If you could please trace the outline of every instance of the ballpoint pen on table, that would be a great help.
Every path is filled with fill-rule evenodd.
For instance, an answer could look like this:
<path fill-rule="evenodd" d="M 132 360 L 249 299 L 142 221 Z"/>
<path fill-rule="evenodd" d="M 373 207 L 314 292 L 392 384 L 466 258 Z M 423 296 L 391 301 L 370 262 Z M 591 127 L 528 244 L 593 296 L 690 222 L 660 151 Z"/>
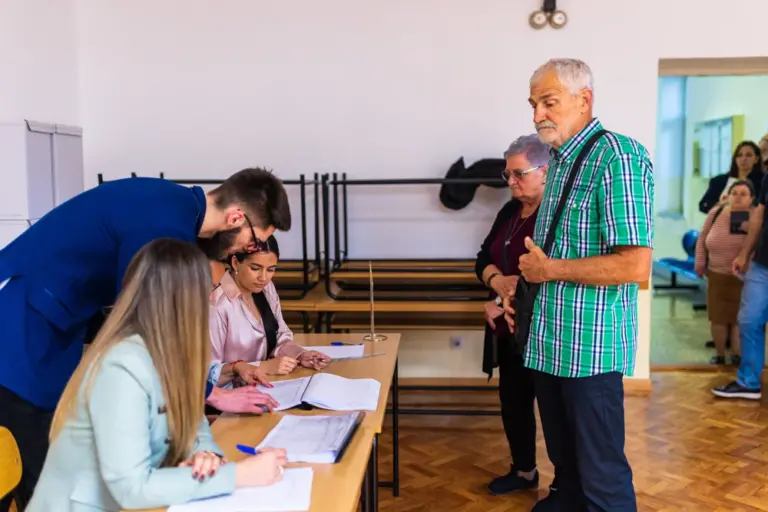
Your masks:
<path fill-rule="evenodd" d="M 331 341 L 331 346 L 358 346 L 363 344 L 361 343 L 351 343 L 336 341 L 332 342 Z"/>

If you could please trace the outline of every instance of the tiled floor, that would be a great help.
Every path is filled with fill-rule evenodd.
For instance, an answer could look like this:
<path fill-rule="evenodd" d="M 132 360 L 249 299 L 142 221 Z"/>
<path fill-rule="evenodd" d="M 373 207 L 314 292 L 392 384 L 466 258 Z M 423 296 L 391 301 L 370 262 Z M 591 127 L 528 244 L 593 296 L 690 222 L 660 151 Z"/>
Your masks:
<path fill-rule="evenodd" d="M 653 292 L 651 307 L 651 347 L 650 354 L 652 367 L 662 365 L 706 365 L 714 353 L 712 349 L 705 348 L 704 343 L 711 339 L 706 311 L 695 312 L 692 307 L 694 302 L 703 303 L 703 297 L 698 297 L 693 293 L 687 292 L 659 290 Z"/>

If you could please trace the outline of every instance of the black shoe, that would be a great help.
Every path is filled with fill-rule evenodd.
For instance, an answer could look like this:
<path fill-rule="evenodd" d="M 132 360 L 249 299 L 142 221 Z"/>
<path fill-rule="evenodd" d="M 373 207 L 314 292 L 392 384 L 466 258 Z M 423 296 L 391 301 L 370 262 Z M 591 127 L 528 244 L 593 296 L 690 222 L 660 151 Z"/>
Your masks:
<path fill-rule="evenodd" d="M 549 489 L 549 494 L 544 498 L 538 501 L 531 510 L 531 512 L 559 512 L 565 509 L 562 500 L 562 496 L 554 485 L 554 483 Z"/>
<path fill-rule="evenodd" d="M 739 355 L 732 355 L 730 359 L 732 365 L 737 367 L 740 366 L 741 360 L 741 356 Z"/>
<path fill-rule="evenodd" d="M 760 400 L 761 396 L 761 391 L 759 388 L 755 389 L 750 389 L 742 386 L 735 381 L 729 383 L 729 384 L 712 389 L 712 393 L 719 397 L 726 398 L 741 398 L 755 400 Z"/>
<path fill-rule="evenodd" d="M 725 356 L 714 356 L 710 359 L 709 364 L 714 365 L 725 365 Z"/>
<path fill-rule="evenodd" d="M 488 487 L 489 492 L 494 495 L 502 495 L 511 493 L 516 491 L 534 489 L 538 488 L 539 476 L 538 470 L 535 473 L 533 479 L 529 480 L 519 475 L 517 470 L 513 464 L 509 473 L 506 475 L 498 477 L 492 480 Z"/>

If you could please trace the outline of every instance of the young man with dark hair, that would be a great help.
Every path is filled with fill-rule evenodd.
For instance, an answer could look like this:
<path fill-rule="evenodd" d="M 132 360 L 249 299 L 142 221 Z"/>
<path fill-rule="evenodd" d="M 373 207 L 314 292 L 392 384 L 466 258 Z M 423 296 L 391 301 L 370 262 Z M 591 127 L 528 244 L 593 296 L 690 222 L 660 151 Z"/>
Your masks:
<path fill-rule="evenodd" d="M 265 169 L 245 169 L 228 178 L 222 185 L 206 194 L 200 187 L 185 187 L 166 180 L 150 178 L 132 178 L 109 182 L 84 192 L 55 208 L 0 251 L 0 425 L 9 428 L 19 444 L 23 467 L 22 482 L 13 494 L 19 510 L 23 510 L 31 496 L 45 459 L 52 413 L 66 384 L 82 355 L 86 325 L 104 308 L 113 304 L 120 289 L 125 270 L 136 252 L 153 239 L 169 237 L 192 242 L 206 239 L 222 253 L 254 250 L 277 229 L 290 230 L 291 216 L 287 194 L 280 180 Z M 0 512 L 8 511 L 10 498 L 0 503 Z"/>

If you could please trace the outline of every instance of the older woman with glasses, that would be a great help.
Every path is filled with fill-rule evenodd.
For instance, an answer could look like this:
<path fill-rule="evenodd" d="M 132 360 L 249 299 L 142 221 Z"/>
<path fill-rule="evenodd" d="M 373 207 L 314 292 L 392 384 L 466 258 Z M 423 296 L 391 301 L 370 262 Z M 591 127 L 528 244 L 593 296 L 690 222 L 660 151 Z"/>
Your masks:
<path fill-rule="evenodd" d="M 503 425 L 509 444 L 513 462 L 509 473 L 494 479 L 489 485 L 489 491 L 496 495 L 538 487 L 538 473 L 536 467 L 536 422 L 534 414 L 534 386 L 532 374 L 524 367 L 521 347 L 517 346 L 503 318 L 501 299 L 514 293 L 520 273 L 518 263 L 520 256 L 527 252 L 524 242 L 526 237 L 533 237 L 535 222 L 543 194 L 549 156 L 549 146 L 542 142 L 536 134 L 519 137 L 505 153 L 506 168 L 501 175 L 511 189 L 512 199 L 502 207 L 478 253 L 475 265 L 477 276 L 491 291 L 492 300 L 485 304 L 486 325 L 483 369 L 490 378 L 494 367 L 499 367 L 499 387 Z"/>

